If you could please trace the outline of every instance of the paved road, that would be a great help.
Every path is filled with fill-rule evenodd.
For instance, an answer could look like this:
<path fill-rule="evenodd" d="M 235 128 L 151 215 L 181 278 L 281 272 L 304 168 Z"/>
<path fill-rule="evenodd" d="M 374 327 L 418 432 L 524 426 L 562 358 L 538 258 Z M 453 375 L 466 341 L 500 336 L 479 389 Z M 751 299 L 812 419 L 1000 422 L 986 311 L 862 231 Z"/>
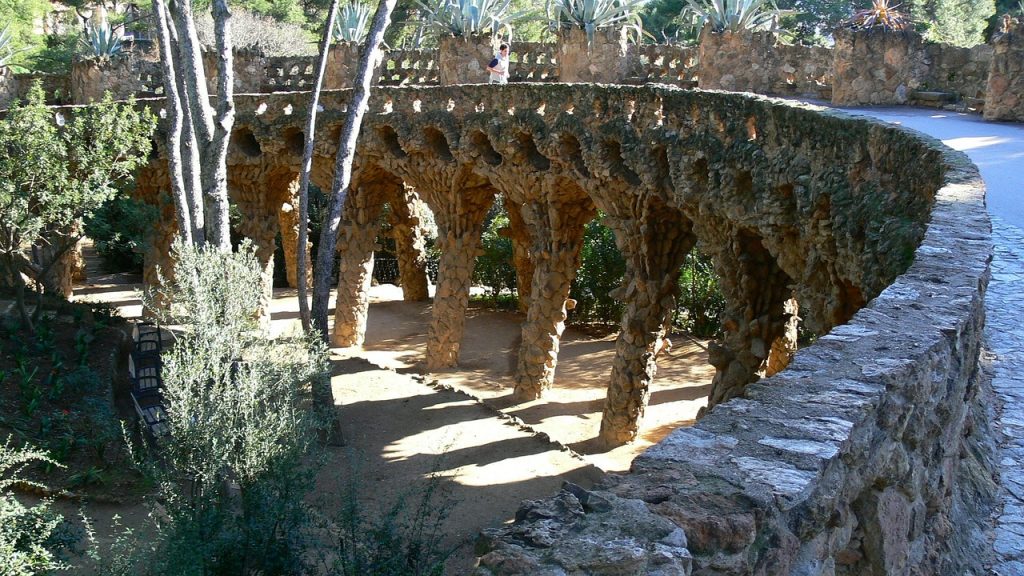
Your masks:
<path fill-rule="evenodd" d="M 995 528 L 994 546 L 996 562 L 992 569 L 996 576 L 1024 576 L 1024 321 L 1024 181 L 1024 125 L 985 122 L 978 117 L 950 112 L 903 108 L 873 108 L 869 109 L 844 109 L 851 113 L 868 115 L 920 131 L 939 139 L 952 148 L 965 152 L 978 167 L 987 186 L 987 206 L 992 219 L 995 250 L 992 266 L 992 277 L 986 298 L 986 336 L 988 352 L 994 354 L 992 387 L 1002 404 L 997 410 L 995 428 L 1001 436 L 997 461 L 1000 466 L 1002 510 Z"/>

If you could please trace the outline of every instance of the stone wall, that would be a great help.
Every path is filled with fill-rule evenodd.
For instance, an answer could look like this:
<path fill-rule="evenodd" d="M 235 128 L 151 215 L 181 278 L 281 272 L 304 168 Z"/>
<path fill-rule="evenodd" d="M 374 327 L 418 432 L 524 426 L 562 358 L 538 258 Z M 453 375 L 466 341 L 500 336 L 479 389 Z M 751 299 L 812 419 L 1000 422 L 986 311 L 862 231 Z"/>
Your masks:
<path fill-rule="evenodd" d="M 489 74 L 486 69 L 496 52 L 496 48 L 493 44 L 491 37 L 487 35 L 482 37 L 460 37 L 444 36 L 439 39 L 438 59 L 439 79 L 440 85 L 473 84 L 485 84 L 489 82 Z"/>
<path fill-rule="evenodd" d="M 1024 120 L 1024 23 L 1020 20 L 1004 19 L 1000 30 L 993 40 L 994 50 L 988 81 L 984 116 L 988 120 L 1020 121 Z"/>
<path fill-rule="evenodd" d="M 100 101 L 108 90 L 115 100 L 126 99 L 131 96 L 144 97 L 156 95 L 153 84 L 153 77 L 162 78 L 157 54 L 134 51 L 127 51 L 122 56 L 111 59 L 76 59 L 72 64 L 70 79 L 70 87 L 73 104 L 86 104 L 92 101 Z"/>
<path fill-rule="evenodd" d="M 18 82 L 13 73 L 9 68 L 4 67 L 0 69 L 0 109 L 7 109 L 13 101 L 17 98 L 18 92 Z"/>
<path fill-rule="evenodd" d="M 518 42 L 510 45 L 510 60 L 512 61 L 509 82 L 553 82 L 558 81 L 558 64 L 556 56 L 557 46 L 549 43 L 533 42 Z"/>
<path fill-rule="evenodd" d="M 380 84 L 388 86 L 405 85 L 434 85 L 439 84 L 437 50 L 418 49 L 386 51 L 380 70 Z"/>
<path fill-rule="evenodd" d="M 632 74 L 638 83 L 652 82 L 670 84 L 685 87 L 696 87 L 698 82 L 698 49 L 694 47 L 688 47 L 662 44 L 650 45 L 636 46 L 637 54 L 636 71 Z"/>
<path fill-rule="evenodd" d="M 929 73 L 922 37 L 917 33 L 909 31 L 893 33 L 876 30 L 852 30 L 843 28 L 835 31 L 834 64 L 834 80 L 832 88 L 832 103 L 836 105 L 879 105 L 906 104 L 912 92 L 927 84 Z"/>
<path fill-rule="evenodd" d="M 605 83 L 621 83 L 626 79 L 634 65 L 632 61 L 635 57 L 635 46 L 628 43 L 625 29 L 599 29 L 595 31 L 593 41 L 589 43 L 585 31 L 578 28 L 563 29 L 558 34 L 556 55 L 559 65 L 559 81 L 570 83 L 584 82 Z"/>
<path fill-rule="evenodd" d="M 968 48 L 936 43 L 924 43 L 925 58 L 929 65 L 929 71 L 925 84 L 925 88 L 932 91 L 939 91 L 951 94 L 958 100 L 968 100 L 973 103 L 976 99 L 984 100 L 987 81 L 993 53 L 992 46 L 984 44 Z"/>
<path fill-rule="evenodd" d="M 832 80 L 832 51 L 828 48 L 781 44 L 775 34 L 768 32 L 715 33 L 707 29 L 702 33 L 699 48 L 699 88 L 821 98 L 828 93 Z"/>

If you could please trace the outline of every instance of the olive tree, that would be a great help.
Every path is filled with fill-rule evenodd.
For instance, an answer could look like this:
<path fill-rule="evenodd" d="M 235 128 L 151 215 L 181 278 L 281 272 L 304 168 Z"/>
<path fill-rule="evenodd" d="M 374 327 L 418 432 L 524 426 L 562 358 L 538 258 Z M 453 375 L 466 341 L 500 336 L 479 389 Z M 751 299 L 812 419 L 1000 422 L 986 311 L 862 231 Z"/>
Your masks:
<path fill-rule="evenodd" d="M 37 83 L 30 91 L 25 105 L 16 103 L 0 123 L 0 229 L 0 284 L 15 288 L 18 308 L 24 323 L 31 330 L 32 323 L 25 306 L 25 286 L 23 275 L 41 281 L 53 265 L 80 240 L 83 220 L 117 194 L 116 182 L 128 178 L 145 159 L 155 121 L 148 111 L 137 109 L 133 102 L 118 104 L 107 98 L 95 105 L 62 112 L 46 108 L 42 88 Z M 37 254 L 45 254 L 42 258 L 32 258 L 34 247 Z"/>

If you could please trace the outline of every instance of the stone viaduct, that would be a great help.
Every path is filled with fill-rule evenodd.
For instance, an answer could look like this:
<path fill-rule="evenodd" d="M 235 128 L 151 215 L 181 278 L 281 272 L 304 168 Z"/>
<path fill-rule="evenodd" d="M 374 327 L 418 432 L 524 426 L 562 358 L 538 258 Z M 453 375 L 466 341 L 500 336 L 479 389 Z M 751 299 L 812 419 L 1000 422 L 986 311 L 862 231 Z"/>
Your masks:
<path fill-rule="evenodd" d="M 518 360 L 516 398 L 533 400 L 554 384 L 559 345 L 585 224 L 600 211 L 613 231 L 629 267 L 617 295 L 625 304 L 601 427 L 601 441 L 610 446 L 635 438 L 674 306 L 675 278 L 686 253 L 698 244 L 713 258 L 727 301 L 724 339 L 710 348 L 710 360 L 716 369 L 709 406 L 740 396 L 748 385 L 785 367 L 794 351 L 797 317 L 814 334 L 825 335 L 889 286 L 913 262 L 947 169 L 941 151 L 904 132 L 780 102 L 745 95 L 687 91 L 665 86 L 532 85 L 387 88 L 376 89 L 360 138 L 356 173 L 345 215 L 333 341 L 338 345 L 360 345 L 365 331 L 374 246 L 382 212 L 395 223 L 404 296 L 414 301 L 427 298 L 419 214 L 425 202 L 437 220 L 441 258 L 426 353 L 429 370 L 457 364 L 473 267 L 486 212 L 500 194 L 510 215 L 519 283 L 529 305 Z M 297 282 L 293 268 L 297 223 L 293 208 L 308 95 L 299 92 L 237 96 L 237 117 L 229 158 L 229 187 L 242 216 L 240 230 L 254 241 L 271 284 L 275 237 L 279 230 L 287 248 L 290 282 Z M 138 193 L 155 203 L 164 202 L 164 214 L 147 260 L 147 279 L 152 280 L 156 264 L 168 267 L 167 248 L 174 235 L 173 211 L 164 194 L 169 190 L 165 163 L 158 153 L 138 178 Z M 334 154 L 348 92 L 325 92 L 312 181 L 328 191 L 333 178 Z"/>

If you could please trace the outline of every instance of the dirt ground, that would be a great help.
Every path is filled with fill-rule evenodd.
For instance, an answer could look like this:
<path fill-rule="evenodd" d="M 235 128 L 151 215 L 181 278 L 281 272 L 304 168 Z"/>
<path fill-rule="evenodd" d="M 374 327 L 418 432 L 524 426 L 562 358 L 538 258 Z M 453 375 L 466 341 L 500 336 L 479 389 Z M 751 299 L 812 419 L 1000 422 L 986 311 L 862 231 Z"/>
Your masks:
<path fill-rule="evenodd" d="M 345 446 L 332 449 L 318 481 L 317 497 L 339 507 L 344 487 L 355 474 L 360 501 L 369 509 L 387 510 L 399 497 L 414 503 L 432 473 L 441 476 L 444 495 L 436 498 L 436 506 L 447 511 L 441 526 L 446 547 L 464 544 L 448 563 L 446 574 L 466 574 L 473 568 L 472 540 L 481 529 L 510 521 L 521 501 L 553 495 L 565 479 L 588 487 L 605 473 L 625 471 L 634 457 L 673 429 L 690 423 L 704 402 L 713 371 L 706 361 L 705 343 L 674 334 L 672 350 L 659 359 L 659 370 L 639 441 L 609 452 L 595 454 L 590 441 L 597 436 L 608 374 L 614 354 L 615 333 L 599 338 L 568 328 L 562 341 L 555 387 L 540 400 L 514 406 L 510 403 L 522 315 L 473 307 L 469 310 L 458 368 L 423 376 L 421 369 L 430 315 L 430 303 L 403 303 L 400 288 L 383 284 L 372 289 L 366 344 L 360 349 L 333 349 L 334 369 L 333 386 L 345 433 Z M 124 317 L 136 317 L 142 311 L 134 285 L 116 284 L 101 276 L 76 291 L 77 298 L 104 301 L 118 306 Z M 272 330 L 277 333 L 297 330 L 295 290 L 277 289 L 272 309 Z"/>

